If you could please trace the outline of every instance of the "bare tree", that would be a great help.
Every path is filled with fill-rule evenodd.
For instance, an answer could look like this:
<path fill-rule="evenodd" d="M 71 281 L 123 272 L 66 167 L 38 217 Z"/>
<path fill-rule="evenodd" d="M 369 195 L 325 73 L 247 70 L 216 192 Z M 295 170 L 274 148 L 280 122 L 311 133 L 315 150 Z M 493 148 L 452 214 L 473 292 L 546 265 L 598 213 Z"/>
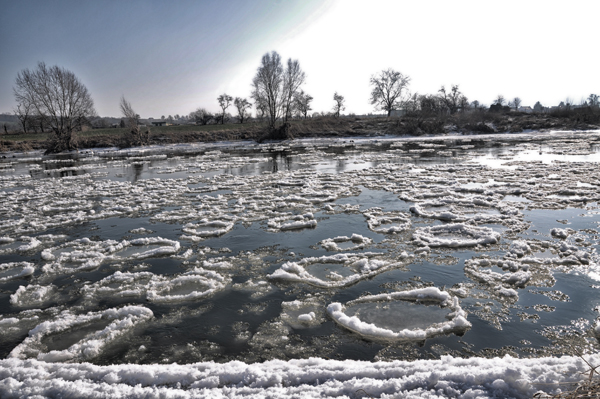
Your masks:
<path fill-rule="evenodd" d="M 222 110 L 222 113 L 220 118 L 221 124 L 224 124 L 225 120 L 226 109 L 230 106 L 232 101 L 233 101 L 233 97 L 228 95 L 225 93 L 221 95 L 217 98 L 217 99 Z"/>
<path fill-rule="evenodd" d="M 522 102 L 522 101 L 519 97 L 515 97 L 512 101 L 512 103 L 515 109 L 515 111 L 518 111 L 519 108 Z"/>
<path fill-rule="evenodd" d="M 238 112 L 238 116 L 237 117 L 241 124 L 250 117 L 250 113 L 249 110 L 252 106 L 252 105 L 248 100 L 244 98 L 236 97 L 234 101 L 234 104 Z"/>
<path fill-rule="evenodd" d="M 128 145 L 138 146 L 143 145 L 148 143 L 149 137 L 149 130 L 146 130 L 146 132 L 142 132 L 140 128 L 140 116 L 134 110 L 130 102 L 129 103 L 123 95 L 120 101 L 120 106 L 121 112 L 125 120 L 123 121 L 125 125 L 129 130 L 129 133 L 126 137 L 126 141 Z"/>
<path fill-rule="evenodd" d="M 271 53 L 267 53 L 262 57 L 260 65 L 254 78 L 252 83 L 253 87 L 252 96 L 257 108 L 257 114 L 261 115 L 264 113 L 268 119 L 269 128 L 273 129 L 277 120 L 283 117 L 285 121 L 291 114 L 294 96 L 305 79 L 305 73 L 301 70 L 297 60 L 288 59 L 287 67 L 284 71 L 280 56 L 277 52 L 273 51 Z"/>
<path fill-rule="evenodd" d="M 339 119 L 340 113 L 341 111 L 345 110 L 345 98 L 341 95 L 340 95 L 336 92 L 335 91 L 333 98 L 333 99 L 335 103 L 333 108 L 334 116 Z"/>
<path fill-rule="evenodd" d="M 591 107 L 598 107 L 600 104 L 600 98 L 598 95 L 594 94 L 590 94 L 590 95 L 588 98 L 588 102 Z"/>
<path fill-rule="evenodd" d="M 399 72 L 390 68 L 382 71 L 377 76 L 373 75 L 370 80 L 370 84 L 373 88 L 371 94 L 370 103 L 375 106 L 376 109 L 386 111 L 388 118 L 391 114 L 391 111 L 400 107 L 401 107 L 403 99 L 403 93 L 410 83 L 410 77 L 406 76 Z"/>
<path fill-rule="evenodd" d="M 189 118 L 194 120 L 196 124 L 205 125 L 206 125 L 214 118 L 213 114 L 209 112 L 204 108 L 199 108 L 189 114 Z"/>
<path fill-rule="evenodd" d="M 460 107 L 460 103 L 468 103 L 467 99 L 460 91 L 458 85 L 452 85 L 451 89 L 448 93 L 443 85 L 439 91 L 441 100 L 447 109 L 451 114 L 455 114 Z"/>
<path fill-rule="evenodd" d="M 261 63 L 253 80 L 253 89 L 252 96 L 256 103 L 265 109 L 268 120 L 269 127 L 274 128 L 276 121 L 281 117 L 281 105 L 284 94 L 283 91 L 284 72 L 280 56 L 276 51 L 262 55 Z"/>
<path fill-rule="evenodd" d="M 305 81 L 305 73 L 300 68 L 298 60 L 293 60 L 290 58 L 287 62 L 287 67 L 284 74 L 283 91 L 284 91 L 283 108 L 283 112 L 284 122 L 290 118 L 292 114 L 294 102 L 294 96 L 298 91 L 300 87 Z"/>
<path fill-rule="evenodd" d="M 24 133 L 27 133 L 29 125 L 31 124 L 31 119 L 33 119 L 34 106 L 25 99 L 24 101 L 18 102 L 16 108 L 14 109 L 14 113 L 17 117 L 22 127 Z"/>
<path fill-rule="evenodd" d="M 313 99 L 313 97 L 306 93 L 302 90 L 301 90 L 294 95 L 294 101 L 295 107 L 300 114 L 306 119 L 309 111 L 313 110 L 310 105 Z"/>
<path fill-rule="evenodd" d="M 503 95 L 498 95 L 494 101 L 494 104 L 503 105 L 507 102 L 506 101 Z"/>
<path fill-rule="evenodd" d="M 87 89 L 83 84 L 72 72 L 57 66 L 48 67 L 41 61 L 35 70 L 25 69 L 18 73 L 13 91 L 18 104 L 31 103 L 35 109 L 35 113 L 46 117 L 53 132 L 47 152 L 59 152 L 65 150 L 71 150 L 76 148 L 76 131 L 81 129 L 82 125 L 87 122 L 88 118 L 95 115 L 93 100 Z"/>

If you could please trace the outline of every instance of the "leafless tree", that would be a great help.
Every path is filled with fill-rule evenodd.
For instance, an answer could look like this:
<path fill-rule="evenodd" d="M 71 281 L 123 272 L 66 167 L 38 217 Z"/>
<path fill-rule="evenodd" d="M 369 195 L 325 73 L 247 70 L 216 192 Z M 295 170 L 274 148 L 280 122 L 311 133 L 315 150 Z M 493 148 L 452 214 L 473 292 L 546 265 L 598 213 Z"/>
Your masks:
<path fill-rule="evenodd" d="M 199 108 L 189 114 L 189 118 L 194 120 L 196 124 L 205 125 L 206 125 L 214 118 L 213 114 L 209 112 L 204 108 Z"/>
<path fill-rule="evenodd" d="M 339 119 L 340 113 L 341 111 L 345 110 L 345 98 L 341 95 L 340 95 L 336 92 L 335 91 L 333 98 L 333 99 L 335 103 L 333 108 L 334 116 Z"/>
<path fill-rule="evenodd" d="M 506 100 L 503 95 L 498 95 L 494 101 L 494 104 L 503 105 L 506 103 Z"/>
<path fill-rule="evenodd" d="M 519 108 L 522 102 L 522 101 L 519 97 L 515 97 L 512 101 L 512 103 L 515 109 L 515 111 L 518 111 Z"/>
<path fill-rule="evenodd" d="M 274 128 L 276 121 L 281 117 L 281 105 L 284 94 L 283 90 L 284 74 L 284 70 L 281 61 L 281 57 L 276 51 L 262 55 L 261 63 L 253 80 L 253 87 L 252 96 L 258 106 L 263 107 L 266 111 L 269 127 Z"/>
<path fill-rule="evenodd" d="M 263 113 L 267 116 L 269 127 L 273 129 L 277 120 L 283 117 L 285 121 L 291 114 L 291 108 L 294 95 L 305 80 L 305 73 L 301 70 L 297 60 L 288 59 L 287 66 L 285 70 L 282 64 L 280 55 L 274 51 L 264 55 L 261 60 L 261 64 L 258 69 L 252 83 L 253 88 L 252 95 L 257 108 L 257 114 Z"/>
<path fill-rule="evenodd" d="M 301 115 L 306 119 L 309 111 L 313 110 L 310 105 L 313 99 L 313 97 L 306 93 L 302 90 L 301 90 L 295 94 L 294 99 L 294 103 L 295 107 L 300 115 Z"/>
<path fill-rule="evenodd" d="M 590 95 L 588 98 L 588 102 L 591 107 L 598 107 L 600 104 L 600 98 L 598 95 L 594 94 L 590 94 Z"/>
<path fill-rule="evenodd" d="M 451 89 L 448 93 L 443 85 L 439 91 L 441 100 L 447 109 L 451 114 L 455 114 L 460 107 L 460 103 L 468 103 L 467 99 L 460 91 L 458 85 L 452 85 Z"/>
<path fill-rule="evenodd" d="M 246 98 L 236 97 L 234 101 L 234 104 L 238 112 L 238 116 L 237 117 L 240 122 L 240 124 L 242 124 L 250 117 L 250 113 L 249 110 L 252 106 L 252 105 Z"/>
<path fill-rule="evenodd" d="M 52 130 L 52 135 L 49 142 L 48 153 L 76 149 L 76 131 L 81 129 L 82 125 L 87 123 L 88 118 L 95 115 L 93 100 L 87 89 L 83 84 L 72 72 L 57 66 L 48 67 L 41 61 L 35 70 L 23 69 L 17 76 L 14 89 L 14 93 L 17 104 L 32 104 L 37 115 L 45 115 Z"/>
<path fill-rule="evenodd" d="M 149 129 L 144 132 L 140 129 L 140 116 L 134 110 L 130 102 L 129 103 L 123 95 L 120 101 L 120 106 L 121 112 L 124 118 L 125 126 L 129 129 L 129 133 L 126 137 L 126 141 L 128 145 L 134 146 L 138 146 L 148 144 L 149 138 Z"/>
<path fill-rule="evenodd" d="M 294 102 L 294 97 L 305 80 L 305 73 L 300 68 L 298 60 L 293 60 L 290 58 L 287 62 L 287 67 L 284 74 L 284 82 L 283 89 L 284 93 L 283 106 L 283 112 L 284 122 L 290 118 L 292 114 Z"/>
<path fill-rule="evenodd" d="M 18 102 L 16 108 L 14 109 L 14 113 L 17 117 L 22 127 L 24 133 L 26 134 L 33 118 L 34 107 L 33 104 L 25 100 L 24 101 Z"/>
<path fill-rule="evenodd" d="M 226 109 L 230 106 L 232 101 L 233 101 L 233 97 L 228 95 L 224 93 L 224 94 L 220 95 L 217 99 L 222 110 L 222 113 L 220 118 L 221 124 L 224 124 L 225 120 Z"/>
<path fill-rule="evenodd" d="M 370 80 L 370 84 L 372 87 L 370 102 L 377 109 L 386 111 L 388 118 L 391 114 L 391 111 L 400 107 L 401 107 L 403 99 L 403 91 L 406 91 L 410 82 L 410 77 L 406 76 L 399 72 L 390 68 L 382 71 L 377 76 L 373 75 Z"/>

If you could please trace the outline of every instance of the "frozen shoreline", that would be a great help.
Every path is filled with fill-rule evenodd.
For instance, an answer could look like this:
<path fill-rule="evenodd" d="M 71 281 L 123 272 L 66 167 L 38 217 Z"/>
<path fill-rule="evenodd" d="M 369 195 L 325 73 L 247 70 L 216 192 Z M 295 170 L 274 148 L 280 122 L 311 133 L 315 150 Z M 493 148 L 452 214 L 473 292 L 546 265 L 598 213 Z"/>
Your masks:
<path fill-rule="evenodd" d="M 452 397 L 469 398 L 496 397 L 529 398 L 541 390 L 549 394 L 567 391 L 588 377 L 589 366 L 581 358 L 565 356 L 560 358 L 518 359 L 508 356 L 492 359 L 472 358 L 466 359 L 444 356 L 438 360 L 376 362 L 327 360 L 315 358 L 285 361 L 275 360 L 252 364 L 236 361 L 225 363 L 204 362 L 186 365 L 126 365 L 98 366 L 87 363 L 63 364 L 47 363 L 35 360 L 22 360 L 14 359 L 0 360 L 0 396 L 4 398 L 41 397 L 134 398 L 230 398 L 234 397 L 259 398 L 287 397 L 302 398 L 358 398 L 367 397 L 390 398 L 447 398 Z M 591 365 L 597 365 L 600 359 L 597 355 L 586 359 Z"/>
<path fill-rule="evenodd" d="M 52 158 L 57 156 L 74 155 L 81 158 L 95 157 L 145 156 L 162 154 L 193 154 L 214 149 L 245 150 L 257 150 L 285 145 L 292 148 L 308 146 L 321 145 L 343 144 L 347 145 L 392 143 L 397 141 L 402 142 L 418 142 L 456 140 L 502 141 L 507 142 L 529 140 L 553 140 L 571 137 L 594 136 L 600 136 L 600 130 L 567 131 L 558 130 L 545 132 L 531 131 L 526 131 L 518 133 L 468 134 L 457 134 L 410 136 L 356 136 L 344 138 L 336 137 L 310 138 L 301 138 L 283 141 L 266 141 L 260 144 L 251 140 L 185 143 L 160 145 L 152 145 L 120 149 L 114 147 L 81 149 L 82 150 L 44 156 L 44 150 L 34 150 L 23 153 L 19 152 L 8 152 L 4 153 L 5 160 L 9 160 L 16 158 L 28 158 L 37 157 Z"/>

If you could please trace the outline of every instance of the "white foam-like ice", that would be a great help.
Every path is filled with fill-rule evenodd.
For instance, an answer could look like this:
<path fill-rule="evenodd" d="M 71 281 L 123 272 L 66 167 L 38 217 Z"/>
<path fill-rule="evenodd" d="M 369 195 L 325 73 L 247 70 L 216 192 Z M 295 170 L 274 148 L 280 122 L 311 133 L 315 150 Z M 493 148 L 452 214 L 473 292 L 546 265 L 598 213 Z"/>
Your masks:
<path fill-rule="evenodd" d="M 43 286 L 35 284 L 31 284 L 27 286 L 20 286 L 15 293 L 10 296 L 10 303 L 16 306 L 37 306 L 41 305 L 50 298 L 52 294 L 57 288 L 52 284 Z"/>
<path fill-rule="evenodd" d="M 86 363 L 56 364 L 35 360 L 8 359 L 0 360 L 0 396 L 7 398 L 36 397 L 81 397 L 83 392 L 88 397 L 102 399 L 121 399 L 159 397 L 185 399 L 204 397 L 209 398 L 247 398 L 260 399 L 285 397 L 296 398 L 335 398 L 364 397 L 363 391 L 370 397 L 391 398 L 531 398 L 537 392 L 553 395 L 572 389 L 588 377 L 590 364 L 597 365 L 600 361 L 599 356 L 585 356 L 585 360 L 572 356 L 518 359 L 507 355 L 501 358 L 463 358 L 444 356 L 436 360 L 376 362 L 349 360 L 330 360 L 315 358 L 285 361 L 277 360 L 248 364 L 237 361 L 225 363 L 200 363 L 185 365 L 121 365 L 99 366 Z"/>
<path fill-rule="evenodd" d="M 419 245 L 426 245 L 430 247 L 452 247 L 450 248 L 481 245 L 494 244 L 499 243 L 501 234 L 488 227 L 473 226 L 462 223 L 455 223 L 426 227 L 418 227 L 413 234 L 414 242 Z"/>
<path fill-rule="evenodd" d="M 293 282 L 301 282 L 322 288 L 336 288 L 349 286 L 361 280 L 372 277 L 383 272 L 402 265 L 413 257 L 403 252 L 400 262 L 392 262 L 385 260 L 368 258 L 369 254 L 339 254 L 328 256 L 303 258 L 300 262 L 286 262 L 278 269 L 266 277 L 270 279 Z M 345 276 L 335 271 L 330 272 L 325 278 L 320 278 L 309 272 L 306 268 L 316 264 L 318 268 L 320 264 L 329 265 L 337 265 L 347 271 Z"/>
<path fill-rule="evenodd" d="M 414 340 L 423 340 L 434 336 L 456 332 L 463 332 L 472 326 L 466 319 L 466 314 L 459 305 L 458 298 L 450 296 L 447 292 L 441 291 L 435 286 L 392 293 L 366 296 L 349 302 L 344 305 L 338 302 L 330 304 L 327 308 L 329 315 L 340 325 L 365 337 L 371 339 L 389 341 Z M 372 323 L 362 321 L 358 316 L 348 316 L 345 312 L 346 306 L 367 302 L 398 301 L 396 300 L 411 301 L 422 301 L 437 302 L 440 306 L 449 307 L 452 311 L 447 321 L 433 324 L 427 328 L 404 329 L 399 331 L 394 331 L 388 328 L 380 327 Z"/>
<path fill-rule="evenodd" d="M 48 362 L 57 362 L 80 361 L 90 359 L 99 355 L 107 344 L 129 332 L 138 324 L 153 317 L 152 311 L 142 306 L 127 306 L 118 309 L 113 308 L 98 312 L 89 312 L 85 314 L 77 315 L 67 310 L 61 313 L 53 320 L 43 322 L 30 331 L 28 337 L 11 351 L 9 357 L 24 359 L 33 357 Z M 53 350 L 46 353 L 42 341 L 45 337 L 67 331 L 96 322 L 103 319 L 111 322 L 103 329 L 87 335 L 64 350 Z"/>
<path fill-rule="evenodd" d="M 0 264 L 0 282 L 4 282 L 9 280 L 16 279 L 32 275 L 35 271 L 34 263 L 22 261 L 24 262 L 12 262 L 4 263 Z"/>
<path fill-rule="evenodd" d="M 231 281 L 231 279 L 211 270 L 205 270 L 201 268 L 197 268 L 176 277 L 153 283 L 147 290 L 147 300 L 158 303 L 171 303 L 185 301 L 202 299 L 212 295 L 219 291 L 223 290 Z"/>

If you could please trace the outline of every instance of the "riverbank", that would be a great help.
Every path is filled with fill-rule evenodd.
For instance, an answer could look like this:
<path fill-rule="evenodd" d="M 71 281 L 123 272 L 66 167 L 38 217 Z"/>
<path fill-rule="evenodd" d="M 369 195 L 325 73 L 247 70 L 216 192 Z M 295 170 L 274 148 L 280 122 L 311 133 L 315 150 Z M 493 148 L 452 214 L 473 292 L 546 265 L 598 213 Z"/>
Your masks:
<path fill-rule="evenodd" d="M 495 134 L 529 132 L 570 131 L 584 131 L 600 129 L 600 114 L 595 110 L 582 109 L 546 114 L 507 113 L 503 114 L 484 111 L 475 111 L 450 115 L 425 115 L 421 113 L 404 116 L 400 118 L 382 118 L 348 117 L 338 118 L 326 117 L 291 121 L 288 128 L 277 139 L 381 137 L 386 136 L 411 137 L 460 135 Z M 210 125 L 201 126 L 189 125 L 154 127 L 150 128 L 149 145 L 158 145 L 201 142 L 206 143 L 244 141 L 259 141 L 276 137 L 270 136 L 266 124 L 262 123 Z M 126 147 L 125 137 L 128 129 L 117 129 L 99 129 L 79 132 L 77 144 L 79 149 L 118 147 L 122 148 Z M 24 134 L 7 134 L 0 136 L 0 152 L 27 151 L 45 149 L 48 134 Z"/>

